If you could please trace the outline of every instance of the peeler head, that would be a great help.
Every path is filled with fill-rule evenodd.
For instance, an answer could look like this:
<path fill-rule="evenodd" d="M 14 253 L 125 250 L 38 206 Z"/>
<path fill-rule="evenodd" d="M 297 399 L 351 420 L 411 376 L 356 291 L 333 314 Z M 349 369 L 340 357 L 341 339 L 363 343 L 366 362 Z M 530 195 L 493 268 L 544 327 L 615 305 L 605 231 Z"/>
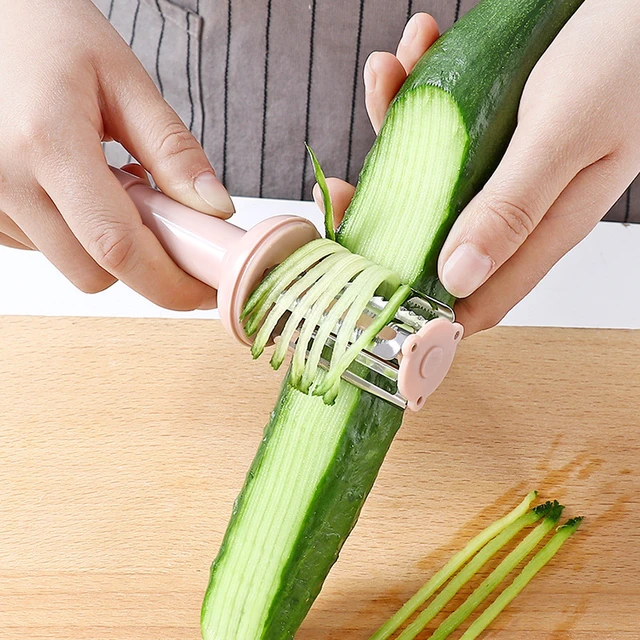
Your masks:
<path fill-rule="evenodd" d="M 320 237 L 316 227 L 306 219 L 290 215 L 281 215 L 267 219 L 250 229 L 233 248 L 228 251 L 225 256 L 218 291 L 218 302 L 220 317 L 224 327 L 240 342 L 248 345 L 252 342 L 247 336 L 240 318 L 244 304 L 251 293 L 268 271 L 282 262 L 293 253 L 307 243 Z"/>
<path fill-rule="evenodd" d="M 464 327 L 455 321 L 453 310 L 435 299 L 414 292 L 397 311 L 393 320 L 381 331 L 370 345 L 357 356 L 354 362 L 383 377 L 388 381 L 388 388 L 384 389 L 356 372 L 357 367 L 350 367 L 341 375 L 346 381 L 401 408 L 417 411 L 423 407 L 427 399 L 443 381 L 453 361 L 457 347 L 464 334 Z M 364 327 L 386 306 L 387 300 L 376 295 L 367 306 L 358 323 L 359 327 L 354 334 L 351 343 L 355 341 Z M 327 347 L 334 348 L 335 332 L 327 340 Z M 328 370 L 329 362 L 325 359 L 320 359 L 320 366 Z M 295 349 L 295 340 L 290 343 L 290 348 Z"/>
<path fill-rule="evenodd" d="M 447 374 L 463 332 L 462 326 L 454 322 L 453 310 L 435 299 L 422 295 L 401 284 L 393 272 L 352 253 L 329 239 L 319 239 L 317 232 L 307 221 L 287 216 L 281 216 L 267 221 L 247 232 L 233 252 L 228 254 L 219 289 L 221 318 L 227 329 L 241 341 L 252 345 L 253 358 L 257 358 L 270 343 L 278 341 L 270 362 L 277 370 L 285 360 L 287 348 L 294 353 L 289 382 L 300 391 L 322 396 L 325 402 L 332 404 L 338 392 L 340 378 L 399 407 L 418 411 Z M 265 272 L 284 261 L 279 277 L 264 278 Z M 377 294 L 388 290 L 390 285 L 393 292 L 388 300 Z M 319 366 L 329 371 L 326 376 L 317 376 Z M 295 258 L 291 255 L 303 245 L 307 245 Z"/>

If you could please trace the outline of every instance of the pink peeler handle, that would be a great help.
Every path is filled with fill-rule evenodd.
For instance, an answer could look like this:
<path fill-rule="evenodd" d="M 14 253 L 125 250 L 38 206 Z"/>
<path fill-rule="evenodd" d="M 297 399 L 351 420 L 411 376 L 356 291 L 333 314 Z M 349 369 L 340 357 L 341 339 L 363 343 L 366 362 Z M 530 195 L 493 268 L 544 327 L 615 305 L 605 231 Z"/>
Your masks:
<path fill-rule="evenodd" d="M 187 273 L 218 290 L 218 305 L 223 326 L 237 339 L 246 344 L 251 344 L 239 319 L 245 301 L 267 271 L 277 265 L 299 248 L 320 236 L 314 225 L 307 220 L 296 216 L 284 215 L 269 218 L 247 231 L 221 219 L 198 212 L 177 202 L 150 186 L 146 180 L 120 169 L 111 168 L 114 173 L 136 206 L 145 225 L 152 230 L 172 259 Z"/>

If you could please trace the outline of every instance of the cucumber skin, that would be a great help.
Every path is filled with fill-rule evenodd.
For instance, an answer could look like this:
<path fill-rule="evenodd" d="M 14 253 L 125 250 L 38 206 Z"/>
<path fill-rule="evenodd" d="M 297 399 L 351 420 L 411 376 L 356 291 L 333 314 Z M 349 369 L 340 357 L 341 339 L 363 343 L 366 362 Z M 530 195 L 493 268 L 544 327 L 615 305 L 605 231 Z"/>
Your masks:
<path fill-rule="evenodd" d="M 413 284 L 414 289 L 435 297 L 446 303 L 453 304 L 454 300 L 437 279 L 437 260 L 447 235 L 459 214 L 493 173 L 504 153 L 517 123 L 518 104 L 526 81 L 534 66 L 564 25 L 584 0 L 484 0 L 473 8 L 434 43 L 418 62 L 391 104 L 396 105 L 415 89 L 427 85 L 439 88 L 450 94 L 458 106 L 469 137 L 469 143 L 459 176 L 451 197 L 447 215 L 437 234 L 427 255 L 419 278 Z M 388 117 L 364 164 L 358 183 L 358 189 L 368 189 L 366 177 L 368 164 L 375 155 L 376 145 L 385 133 Z M 349 238 L 343 231 L 344 223 L 337 235 L 338 242 L 349 248 Z M 351 212 L 349 208 L 343 217 L 346 222 Z"/>
<path fill-rule="evenodd" d="M 449 92 L 459 104 L 471 140 L 463 168 L 455 187 L 448 216 L 425 259 L 422 275 L 413 285 L 417 290 L 440 297 L 445 302 L 453 300 L 437 281 L 436 266 L 438 253 L 455 218 L 495 169 L 515 128 L 519 98 L 526 79 L 535 63 L 582 0 L 484 0 L 437 41 L 420 61 L 397 95 L 395 102 L 400 102 L 414 87 L 430 84 Z M 365 392 L 360 392 L 360 399 L 354 411 L 346 416 L 339 451 L 318 487 L 275 595 L 263 630 L 258 640 L 283 640 L 293 638 L 312 604 L 356 521 L 395 434 L 401 425 L 403 411 Z M 227 543 L 246 495 L 269 444 L 270 429 L 278 420 L 279 409 L 290 393 L 299 393 L 284 381 L 279 399 L 243 488 L 234 506 L 232 517 L 217 557 L 212 566 L 209 590 L 213 588 L 217 563 L 228 551 Z M 363 167 L 359 188 L 366 188 L 365 174 L 373 149 Z M 348 238 L 338 233 L 338 241 L 349 247 Z M 511 41 L 508 61 L 503 54 L 510 37 Z M 203 627 L 203 637 L 210 637 Z M 208 604 L 205 596 L 203 612 Z M 470 64 L 475 66 L 468 74 Z M 214 640 L 239 640 L 228 638 Z"/>

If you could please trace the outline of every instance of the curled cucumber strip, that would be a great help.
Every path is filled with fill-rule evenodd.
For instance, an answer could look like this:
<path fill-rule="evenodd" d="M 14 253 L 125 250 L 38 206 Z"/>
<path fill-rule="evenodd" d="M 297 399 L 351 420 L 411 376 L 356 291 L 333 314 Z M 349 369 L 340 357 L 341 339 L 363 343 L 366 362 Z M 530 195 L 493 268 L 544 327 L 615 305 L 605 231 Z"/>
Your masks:
<path fill-rule="evenodd" d="M 372 263 L 367 259 L 351 252 L 329 239 L 320 239 L 310 243 L 296 252 L 270 273 L 252 293 L 243 311 L 246 333 L 250 335 L 256 334 L 251 350 L 254 359 L 261 355 L 276 328 L 289 313 L 271 359 L 271 365 L 276 369 L 282 365 L 295 332 L 299 331 L 292 360 L 290 384 L 307 394 L 316 381 L 315 395 L 322 395 L 326 403 L 333 403 L 339 391 L 341 376 L 391 319 L 412 290 L 407 286 L 397 286 L 398 276 L 389 269 Z M 385 307 L 365 329 L 361 329 L 353 343 L 358 321 L 372 296 L 384 286 L 395 290 Z M 323 349 L 331 332 L 338 327 L 328 372 L 318 375 L 319 364 Z"/>
<path fill-rule="evenodd" d="M 293 285 L 277 298 L 276 302 L 268 313 L 258 333 L 252 346 L 252 352 L 255 358 L 261 354 L 269 340 L 275 328 L 282 317 L 289 309 L 293 308 L 295 302 L 323 276 L 329 268 L 338 263 L 343 256 L 340 251 L 324 258 L 297 280 Z"/>
<path fill-rule="evenodd" d="M 318 300 L 308 312 L 297 342 L 292 361 L 291 376 L 292 384 L 301 390 L 305 391 L 301 384 L 302 375 L 305 369 L 306 357 L 309 343 L 313 337 L 313 333 L 317 328 L 329 326 L 328 318 L 322 318 L 326 314 L 330 315 L 333 311 L 333 307 L 338 306 L 344 295 L 338 298 L 339 294 L 345 289 L 354 276 L 364 270 L 369 263 L 366 259 L 355 254 L 351 254 L 350 258 L 343 261 L 339 272 L 334 275 L 327 274 L 327 284 Z M 316 335 L 314 343 L 319 340 Z"/>
<path fill-rule="evenodd" d="M 335 233 L 333 211 L 333 207 L 328 187 L 324 173 L 318 160 L 311 148 L 305 142 L 305 146 L 312 162 L 315 178 L 322 195 L 324 212 L 325 234 L 327 239 L 335 240 Z"/>
<path fill-rule="evenodd" d="M 357 357 L 360 352 L 368 346 L 375 337 L 393 318 L 399 308 L 411 293 L 411 287 L 407 285 L 403 285 L 397 289 L 384 308 L 370 325 L 355 342 L 351 344 L 339 361 L 334 365 L 333 363 L 326 377 L 318 389 L 314 394 L 323 395 L 339 382 L 341 376 Z"/>
<path fill-rule="evenodd" d="M 354 254 L 350 254 L 344 257 L 336 254 L 331 258 L 326 259 L 321 263 L 327 270 L 319 278 L 297 301 L 282 331 L 271 360 L 272 365 L 276 370 L 281 365 L 286 355 L 289 344 L 298 326 L 303 322 L 303 328 L 311 324 L 312 309 L 315 309 L 317 300 L 326 300 L 325 309 L 330 301 L 326 293 L 335 289 L 334 298 L 349 280 L 350 265 L 361 257 Z M 296 353 L 300 351 L 296 347 Z"/>
<path fill-rule="evenodd" d="M 349 253 L 343 247 L 329 240 L 320 239 L 310 243 L 292 255 L 267 276 L 264 282 L 269 279 L 268 287 L 261 293 L 259 298 L 253 306 L 251 316 L 246 322 L 245 329 L 247 335 L 253 335 L 271 307 L 275 304 L 278 299 L 294 282 L 297 278 L 315 264 L 330 255 L 338 253 Z M 256 292 L 263 286 L 259 286 L 249 299 L 245 308 L 245 312 Z M 300 252 L 304 252 L 301 257 L 296 256 Z"/>

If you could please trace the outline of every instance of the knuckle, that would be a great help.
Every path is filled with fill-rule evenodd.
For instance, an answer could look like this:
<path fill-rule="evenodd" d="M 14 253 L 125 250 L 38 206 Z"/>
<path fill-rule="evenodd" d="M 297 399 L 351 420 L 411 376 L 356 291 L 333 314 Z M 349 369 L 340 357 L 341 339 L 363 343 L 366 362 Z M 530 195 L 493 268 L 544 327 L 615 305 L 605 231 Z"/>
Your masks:
<path fill-rule="evenodd" d="M 86 271 L 82 274 L 74 278 L 73 284 L 82 292 L 88 294 L 94 294 L 102 292 L 111 286 L 117 281 L 116 278 L 107 273 L 101 269 L 93 269 Z"/>
<path fill-rule="evenodd" d="M 15 151 L 21 153 L 32 152 L 36 152 L 49 148 L 52 144 L 52 126 L 40 115 L 28 112 L 15 123 L 14 134 Z"/>
<path fill-rule="evenodd" d="M 479 318 L 479 324 L 478 322 L 479 330 L 482 331 L 487 330 L 496 327 L 503 319 L 506 314 L 504 313 L 498 313 L 490 311 L 485 311 Z"/>
<path fill-rule="evenodd" d="M 168 297 L 164 296 L 155 301 L 158 306 L 169 310 L 185 312 L 197 309 L 199 302 L 191 299 L 184 299 L 176 295 Z"/>
<path fill-rule="evenodd" d="M 512 243 L 520 246 L 524 241 L 532 232 L 536 226 L 534 217 L 528 209 L 513 202 L 503 199 L 498 199 L 492 198 L 485 202 L 486 210 L 491 218 L 496 221 L 500 228 L 500 232 Z"/>
<path fill-rule="evenodd" d="M 119 225 L 112 225 L 104 227 L 96 233 L 89 246 L 89 252 L 96 262 L 104 269 L 110 273 L 115 274 L 126 272 L 131 265 L 135 251 L 134 235 L 130 230 Z"/>
<path fill-rule="evenodd" d="M 188 131 L 182 123 L 178 121 L 173 121 L 165 126 L 158 139 L 158 151 L 160 156 L 165 160 L 171 160 L 187 152 L 199 150 L 199 145 L 197 141 L 190 131 Z"/>
<path fill-rule="evenodd" d="M 493 305 L 486 304 L 486 300 L 482 301 L 473 296 L 458 302 L 456 308 L 463 307 L 464 316 L 472 319 L 471 323 L 474 333 L 490 329 L 498 325 L 506 315 L 506 311 Z"/>

